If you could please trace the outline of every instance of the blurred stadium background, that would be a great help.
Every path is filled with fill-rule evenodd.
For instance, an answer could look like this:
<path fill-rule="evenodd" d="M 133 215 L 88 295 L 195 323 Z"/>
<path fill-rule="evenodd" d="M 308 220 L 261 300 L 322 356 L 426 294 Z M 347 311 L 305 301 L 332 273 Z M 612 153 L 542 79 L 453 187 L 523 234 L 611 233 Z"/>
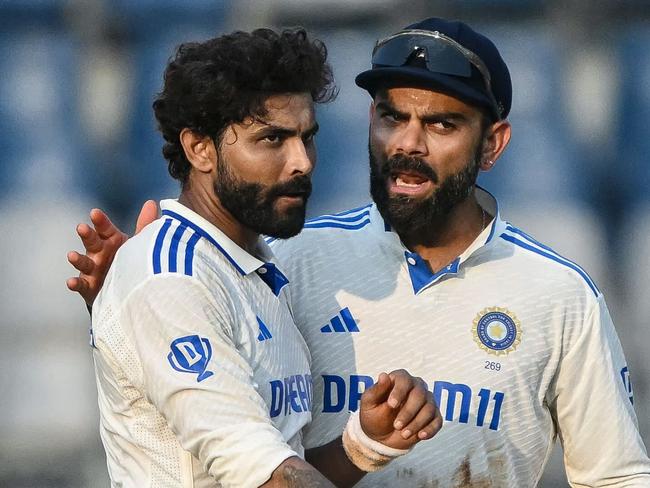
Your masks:
<path fill-rule="evenodd" d="M 339 210 L 367 202 L 367 95 L 353 84 L 354 75 L 367 67 L 374 40 L 418 19 L 434 15 L 463 19 L 493 37 L 511 69 L 514 87 L 512 143 L 494 170 L 482 177 L 482 184 L 499 198 L 502 215 L 588 269 L 606 295 L 628 359 L 635 391 L 635 406 L 646 445 L 650 444 L 650 252 L 650 163 L 650 2 L 641 0 L 277 0 L 0 0 L 0 236 L 1 272 L 0 303 L 4 311 L 0 320 L 0 485 L 10 487 L 108 487 L 104 456 L 98 434 L 98 419 L 91 353 L 87 343 L 88 316 L 80 299 L 66 291 L 64 281 L 72 272 L 65 259 L 66 250 L 80 247 L 73 230 L 93 205 L 106 209 L 124 229 L 131 229 L 139 206 L 145 199 L 175 196 L 179 190 L 168 175 L 160 153 L 161 139 L 155 131 L 150 102 L 160 87 L 163 67 L 178 42 L 203 39 L 237 29 L 303 25 L 327 44 L 340 88 L 338 101 L 320 109 L 319 160 L 310 215 Z M 542 487 L 566 487 L 559 448 L 544 476 Z"/>

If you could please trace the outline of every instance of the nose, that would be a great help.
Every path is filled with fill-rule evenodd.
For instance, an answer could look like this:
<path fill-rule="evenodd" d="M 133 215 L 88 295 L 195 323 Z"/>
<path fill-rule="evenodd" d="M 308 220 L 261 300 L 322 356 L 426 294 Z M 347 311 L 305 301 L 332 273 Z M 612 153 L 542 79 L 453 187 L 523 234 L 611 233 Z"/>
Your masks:
<path fill-rule="evenodd" d="M 422 156 L 426 155 L 427 151 L 425 136 L 425 132 L 418 120 L 412 119 L 401 128 L 403 129 L 395 132 L 394 143 L 395 152 L 405 154 L 409 156 Z"/>
<path fill-rule="evenodd" d="M 289 173 L 293 175 L 302 174 L 310 175 L 313 170 L 315 162 L 315 151 L 309 149 L 301 138 L 297 138 L 289 145 L 288 158 Z"/>

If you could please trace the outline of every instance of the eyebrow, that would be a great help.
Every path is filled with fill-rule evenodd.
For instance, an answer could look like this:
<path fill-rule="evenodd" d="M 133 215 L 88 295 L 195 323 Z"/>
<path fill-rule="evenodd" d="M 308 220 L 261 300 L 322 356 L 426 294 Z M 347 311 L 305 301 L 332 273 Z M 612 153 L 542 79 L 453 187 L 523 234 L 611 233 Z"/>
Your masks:
<path fill-rule="evenodd" d="M 426 113 L 419 118 L 426 123 L 432 123 L 444 120 L 454 120 L 464 122 L 468 120 L 468 116 L 460 112 L 448 111 L 444 111 L 440 112 L 436 112 Z M 405 118 L 409 118 L 410 114 L 400 111 L 389 102 L 383 101 L 376 104 L 376 110 L 390 112 Z"/>
<path fill-rule="evenodd" d="M 290 137 L 298 135 L 299 131 L 295 129 L 276 125 L 270 124 L 261 120 L 255 121 L 263 125 L 262 127 L 254 132 L 255 136 L 264 135 L 276 135 L 286 137 Z M 304 131 L 303 131 L 302 135 L 310 136 L 316 134 L 319 129 L 318 123 L 314 123 L 313 125 Z"/>

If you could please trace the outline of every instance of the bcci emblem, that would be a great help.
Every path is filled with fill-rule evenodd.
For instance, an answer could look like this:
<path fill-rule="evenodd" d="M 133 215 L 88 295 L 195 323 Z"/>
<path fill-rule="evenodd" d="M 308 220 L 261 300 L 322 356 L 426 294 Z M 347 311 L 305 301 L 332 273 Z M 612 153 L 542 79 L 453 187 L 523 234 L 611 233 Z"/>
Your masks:
<path fill-rule="evenodd" d="M 197 334 L 176 339 L 170 344 L 171 352 L 166 356 L 173 369 L 180 372 L 193 373 L 198 375 L 197 382 L 201 382 L 215 373 L 206 370 L 212 355 L 212 351 L 210 343 L 207 338 L 200 338 Z"/>
<path fill-rule="evenodd" d="M 491 354 L 498 355 L 505 355 L 515 350 L 521 341 L 521 330 L 520 323 L 514 314 L 505 308 L 493 307 L 488 307 L 479 312 L 473 322 L 474 325 L 472 331 L 475 340 L 480 348 Z"/>

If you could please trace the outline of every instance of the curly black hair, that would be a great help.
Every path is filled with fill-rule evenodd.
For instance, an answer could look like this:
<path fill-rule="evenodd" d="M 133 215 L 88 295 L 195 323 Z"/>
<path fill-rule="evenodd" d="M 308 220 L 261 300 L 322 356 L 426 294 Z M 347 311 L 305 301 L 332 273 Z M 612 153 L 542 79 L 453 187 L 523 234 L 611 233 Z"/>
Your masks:
<path fill-rule="evenodd" d="M 164 87 L 153 103 L 154 113 L 165 142 L 162 153 L 167 161 L 170 175 L 185 185 L 191 168 L 180 142 L 180 133 L 185 127 L 201 135 L 211 137 L 219 144 L 224 131 L 230 124 L 242 122 L 248 117 L 263 117 L 265 113 L 264 103 L 269 96 L 280 93 L 310 93 L 315 103 L 327 103 L 337 95 L 331 67 L 327 62 L 327 49 L 322 42 L 310 39 L 304 29 L 283 30 L 279 33 L 269 29 L 258 29 L 249 33 L 239 31 L 202 42 L 181 43 L 167 66 L 164 75 Z"/>

